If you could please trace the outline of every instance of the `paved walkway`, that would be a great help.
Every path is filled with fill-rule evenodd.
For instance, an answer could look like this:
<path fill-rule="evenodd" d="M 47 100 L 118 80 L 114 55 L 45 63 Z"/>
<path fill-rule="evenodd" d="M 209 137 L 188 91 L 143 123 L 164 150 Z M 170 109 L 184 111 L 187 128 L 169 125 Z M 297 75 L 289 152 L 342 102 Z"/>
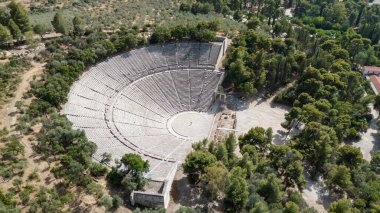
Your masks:
<path fill-rule="evenodd" d="M 369 128 L 366 132 L 361 134 L 361 140 L 353 143 L 353 146 L 360 148 L 363 155 L 363 158 L 369 161 L 371 160 L 372 153 L 378 150 L 380 150 L 380 138 L 378 130 L 379 130 L 378 126 L 377 126 L 376 122 L 379 116 L 379 113 L 375 110 L 374 109 L 372 105 L 370 106 L 371 112 L 371 113 L 373 117 L 369 124 Z"/>

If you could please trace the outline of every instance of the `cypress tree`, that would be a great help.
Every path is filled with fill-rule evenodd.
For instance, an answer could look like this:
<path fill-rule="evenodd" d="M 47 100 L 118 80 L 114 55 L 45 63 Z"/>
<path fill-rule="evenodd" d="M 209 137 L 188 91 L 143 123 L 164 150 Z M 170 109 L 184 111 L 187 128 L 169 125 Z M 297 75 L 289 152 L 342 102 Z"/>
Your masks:
<path fill-rule="evenodd" d="M 78 36 L 83 34 L 84 30 L 84 28 L 82 24 L 82 20 L 79 17 L 75 16 L 73 20 L 74 34 L 75 35 L 77 35 Z"/>
<path fill-rule="evenodd" d="M 18 40 L 17 41 L 21 40 L 23 36 L 21 31 L 17 24 L 11 19 L 10 19 L 8 23 L 8 26 L 11 33 L 14 39 Z"/>
<path fill-rule="evenodd" d="M 69 34 L 68 33 L 68 28 L 66 22 L 63 17 L 61 13 L 56 13 L 54 17 L 52 22 L 51 22 L 56 32 L 61 33 L 65 35 Z"/>

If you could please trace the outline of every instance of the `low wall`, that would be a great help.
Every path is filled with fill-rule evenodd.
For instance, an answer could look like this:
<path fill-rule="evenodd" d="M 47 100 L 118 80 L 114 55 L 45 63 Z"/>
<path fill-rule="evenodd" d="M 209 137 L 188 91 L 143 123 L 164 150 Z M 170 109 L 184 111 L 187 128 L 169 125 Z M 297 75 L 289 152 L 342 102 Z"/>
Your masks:
<path fill-rule="evenodd" d="M 163 193 L 150 193 L 142 191 L 133 191 L 130 196 L 131 204 L 134 205 L 138 204 L 147 207 L 151 207 L 153 208 L 158 207 L 162 207 L 167 208 L 170 200 L 170 193 L 175 174 L 177 170 L 178 166 L 178 162 L 176 163 L 175 163 L 171 170 L 165 179 L 163 183 L 164 185 L 162 192 Z"/>
<path fill-rule="evenodd" d="M 223 58 L 226 52 L 227 46 L 227 38 L 225 37 L 217 37 L 216 41 L 219 42 L 223 43 L 221 45 L 221 47 L 220 52 L 218 57 L 217 62 L 215 65 L 215 67 L 216 69 L 218 65 L 220 65 L 218 64 L 223 62 L 219 61 Z"/>
<path fill-rule="evenodd" d="M 138 204 L 143 206 L 155 208 L 156 207 L 163 207 L 165 202 L 165 199 L 163 194 L 159 194 L 147 193 L 140 191 L 133 191 L 131 195 L 131 201 L 132 205 Z"/>

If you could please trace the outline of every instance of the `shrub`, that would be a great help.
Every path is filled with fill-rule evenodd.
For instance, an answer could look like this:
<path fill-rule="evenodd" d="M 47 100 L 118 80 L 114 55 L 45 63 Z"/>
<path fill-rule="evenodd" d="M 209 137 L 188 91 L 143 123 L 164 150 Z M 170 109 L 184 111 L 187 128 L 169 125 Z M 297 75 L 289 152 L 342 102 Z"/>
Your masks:
<path fill-rule="evenodd" d="M 109 196 L 105 195 L 101 197 L 98 201 L 98 205 L 103 206 L 104 206 L 108 209 L 109 209 L 113 206 L 113 202 L 111 198 Z"/>
<path fill-rule="evenodd" d="M 92 165 L 90 167 L 90 172 L 92 176 L 96 177 L 105 176 L 107 174 L 108 170 L 106 166 L 98 163 L 92 163 Z"/>
<path fill-rule="evenodd" d="M 98 197 L 102 197 L 103 195 L 102 186 L 96 183 L 93 182 L 87 185 L 85 191 L 86 189 L 86 193 L 94 195 Z"/>
<path fill-rule="evenodd" d="M 118 209 L 120 205 L 123 205 L 123 200 L 120 196 L 116 195 L 113 196 L 112 204 L 112 208 L 117 209 Z"/>
<path fill-rule="evenodd" d="M 37 168 L 36 170 L 35 168 L 31 174 L 29 174 L 28 179 L 29 180 L 35 180 L 39 181 L 40 179 L 38 172 Z"/>

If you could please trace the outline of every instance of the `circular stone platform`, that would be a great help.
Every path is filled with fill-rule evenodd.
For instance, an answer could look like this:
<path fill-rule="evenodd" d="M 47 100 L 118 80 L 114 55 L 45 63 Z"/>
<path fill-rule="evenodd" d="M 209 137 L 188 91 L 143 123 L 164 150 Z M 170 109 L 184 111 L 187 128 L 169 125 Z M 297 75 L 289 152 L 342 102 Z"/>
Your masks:
<path fill-rule="evenodd" d="M 170 118 L 168 122 L 168 128 L 170 132 L 178 137 L 186 139 L 196 140 L 200 140 L 206 138 L 207 138 L 210 128 L 210 118 L 203 113 L 192 111 L 185 111 L 187 112 L 182 112 L 175 115 Z"/>

